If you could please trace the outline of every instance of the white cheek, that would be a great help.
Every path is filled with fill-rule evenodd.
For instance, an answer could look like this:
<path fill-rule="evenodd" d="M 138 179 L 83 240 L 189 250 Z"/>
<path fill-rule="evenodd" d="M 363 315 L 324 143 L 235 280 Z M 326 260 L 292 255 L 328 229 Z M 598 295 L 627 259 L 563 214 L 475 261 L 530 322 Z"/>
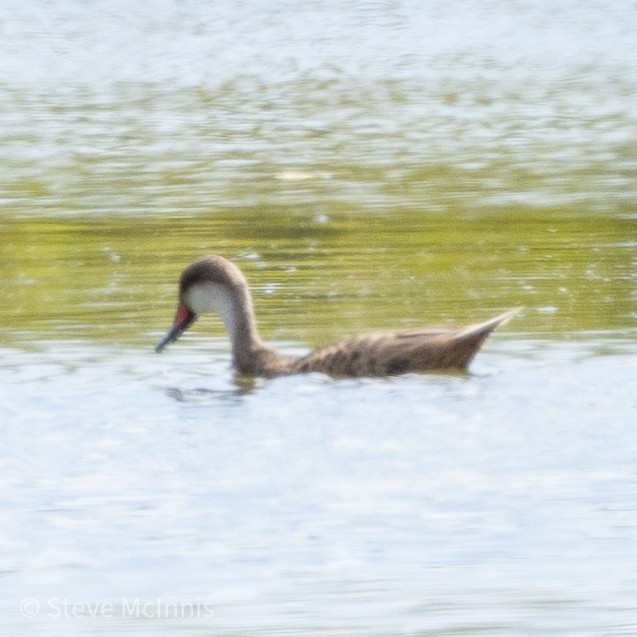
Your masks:
<path fill-rule="evenodd" d="M 220 293 L 219 284 L 208 283 L 204 284 L 193 285 L 188 291 L 185 296 L 185 300 L 188 305 L 195 313 L 200 314 L 213 312 L 217 312 L 217 298 Z"/>
<path fill-rule="evenodd" d="M 185 295 L 185 299 L 188 305 L 196 314 L 213 313 L 217 313 L 225 324 L 227 330 L 232 332 L 235 321 L 235 313 L 233 301 L 226 287 L 216 283 L 209 282 L 207 283 L 197 284 L 192 286 Z"/>

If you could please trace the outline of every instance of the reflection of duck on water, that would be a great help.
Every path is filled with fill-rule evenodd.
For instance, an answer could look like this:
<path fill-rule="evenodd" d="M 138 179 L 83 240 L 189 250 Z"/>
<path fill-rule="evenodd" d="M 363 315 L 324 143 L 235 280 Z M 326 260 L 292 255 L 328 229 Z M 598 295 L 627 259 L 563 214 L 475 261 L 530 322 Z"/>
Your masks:
<path fill-rule="evenodd" d="M 388 376 L 411 372 L 450 369 L 464 370 L 489 334 L 520 311 L 518 307 L 484 322 L 458 328 L 426 328 L 365 334 L 340 341 L 318 349 L 303 357 L 290 357 L 281 354 L 263 344 L 258 333 L 252 300 L 246 279 L 238 267 L 223 257 L 211 255 L 197 260 L 181 273 L 179 289 L 179 304 L 173 325 L 157 346 L 157 352 L 177 339 L 200 314 L 214 312 L 222 318 L 231 340 L 234 366 L 240 375 L 269 377 L 298 373 L 320 372 L 336 377 Z"/>

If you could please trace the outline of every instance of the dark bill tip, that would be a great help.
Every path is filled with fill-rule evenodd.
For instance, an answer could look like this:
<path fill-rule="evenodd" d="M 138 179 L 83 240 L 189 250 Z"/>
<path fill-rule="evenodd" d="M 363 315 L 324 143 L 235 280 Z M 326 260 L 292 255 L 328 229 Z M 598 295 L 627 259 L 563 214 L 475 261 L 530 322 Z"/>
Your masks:
<path fill-rule="evenodd" d="M 179 336 L 181 332 L 178 326 L 173 326 L 155 347 L 155 351 L 158 353 L 162 351 L 167 345 L 175 341 Z"/>

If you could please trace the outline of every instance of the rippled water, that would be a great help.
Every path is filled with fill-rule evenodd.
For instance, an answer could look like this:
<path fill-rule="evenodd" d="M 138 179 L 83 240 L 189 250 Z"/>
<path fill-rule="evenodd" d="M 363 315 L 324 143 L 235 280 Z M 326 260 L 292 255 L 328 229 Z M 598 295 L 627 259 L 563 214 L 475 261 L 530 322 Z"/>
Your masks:
<path fill-rule="evenodd" d="M 222 355 L 185 345 L 167 361 L 148 352 L 99 348 L 86 342 L 44 344 L 38 352 L 4 352 L 12 378 L 3 373 L 3 441 L 11 455 L 3 459 L 3 622 L 23 634 L 179 633 L 192 634 L 482 634 L 630 634 L 634 629 L 635 458 L 633 421 L 637 402 L 631 387 L 617 382 L 617 367 L 632 377 L 637 370 L 634 343 L 598 352 L 578 344 L 566 349 L 535 341 L 524 346 L 505 337 L 481 356 L 470 376 L 434 376 L 335 382 L 319 378 L 285 378 L 242 389 L 232 386 Z M 31 599 L 40 606 L 36 619 L 19 615 L 18 604 Z M 175 617 L 174 604 L 200 605 Z"/>
<path fill-rule="evenodd" d="M 173 634 L 196 635 L 631 635 L 637 633 L 635 415 L 637 284 L 637 5 L 633 2 L 313 2 L 309 3 L 95 2 L 3 2 L 0 11 L 0 279 L 4 302 L 0 308 L 0 485 L 0 617 L 4 633 L 26 635 Z M 160 357 L 152 348 L 173 317 L 178 273 L 192 258 L 214 251 L 236 260 L 249 277 L 264 338 L 293 353 L 360 330 L 479 320 L 520 304 L 526 311 L 491 338 L 467 374 L 335 381 L 315 376 L 237 383 L 231 374 L 228 342 L 215 318 L 204 318 Z"/>

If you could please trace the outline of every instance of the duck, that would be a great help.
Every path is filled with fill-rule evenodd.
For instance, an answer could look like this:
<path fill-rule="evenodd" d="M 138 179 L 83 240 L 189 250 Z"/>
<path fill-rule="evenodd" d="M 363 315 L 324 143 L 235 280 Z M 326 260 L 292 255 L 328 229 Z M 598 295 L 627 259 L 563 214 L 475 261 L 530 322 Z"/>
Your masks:
<path fill-rule="evenodd" d="M 201 257 L 184 269 L 180 276 L 177 311 L 171 327 L 155 348 L 158 353 L 185 332 L 201 314 L 216 313 L 224 324 L 230 338 L 234 371 L 238 376 L 270 378 L 285 375 L 317 372 L 333 377 L 388 377 L 402 374 L 448 370 L 466 371 L 467 367 L 491 332 L 513 318 L 522 308 L 511 309 L 488 320 L 462 327 L 430 327 L 366 333 L 323 346 L 303 356 L 290 356 L 282 354 L 264 343 L 258 331 L 252 296 L 247 280 L 240 268 L 228 259 L 214 254 Z"/>

